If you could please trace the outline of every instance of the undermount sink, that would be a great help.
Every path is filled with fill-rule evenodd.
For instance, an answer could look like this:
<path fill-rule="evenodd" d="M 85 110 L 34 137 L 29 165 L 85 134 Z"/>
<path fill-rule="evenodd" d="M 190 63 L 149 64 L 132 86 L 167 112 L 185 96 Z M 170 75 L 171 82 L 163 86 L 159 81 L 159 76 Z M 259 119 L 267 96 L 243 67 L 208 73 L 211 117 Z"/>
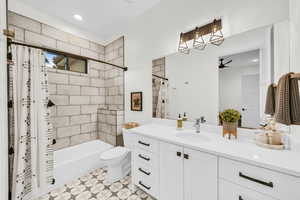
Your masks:
<path fill-rule="evenodd" d="M 208 137 L 204 135 L 201 135 L 201 133 L 185 132 L 181 132 L 176 134 L 177 137 L 188 141 L 199 142 L 208 142 L 212 140 Z"/>

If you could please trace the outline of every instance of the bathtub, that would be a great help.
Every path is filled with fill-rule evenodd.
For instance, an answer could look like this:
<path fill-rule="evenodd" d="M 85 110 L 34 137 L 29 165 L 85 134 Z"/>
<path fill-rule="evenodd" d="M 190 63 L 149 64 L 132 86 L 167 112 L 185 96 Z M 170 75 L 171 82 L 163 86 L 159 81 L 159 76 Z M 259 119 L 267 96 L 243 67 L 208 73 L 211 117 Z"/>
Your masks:
<path fill-rule="evenodd" d="M 54 170 L 53 174 L 55 179 L 55 184 L 50 186 L 39 193 L 39 196 L 43 195 L 56 188 L 60 187 L 69 182 L 86 174 L 91 171 L 104 166 L 100 159 L 100 154 L 105 151 L 109 149 L 113 148 L 113 146 L 104 142 L 100 140 L 94 140 L 89 142 L 70 147 L 64 149 L 58 150 L 54 152 Z"/>

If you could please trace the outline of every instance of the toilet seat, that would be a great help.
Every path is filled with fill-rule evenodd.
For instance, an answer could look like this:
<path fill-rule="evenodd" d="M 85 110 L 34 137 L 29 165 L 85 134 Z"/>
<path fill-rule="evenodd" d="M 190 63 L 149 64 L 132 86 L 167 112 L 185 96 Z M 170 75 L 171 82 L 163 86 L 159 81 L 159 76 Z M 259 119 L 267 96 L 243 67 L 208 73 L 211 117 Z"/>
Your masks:
<path fill-rule="evenodd" d="M 103 160 L 111 160 L 115 159 L 120 158 L 120 159 L 126 156 L 129 151 L 127 148 L 123 147 L 116 147 L 114 148 L 113 148 L 102 153 L 100 157 Z"/>

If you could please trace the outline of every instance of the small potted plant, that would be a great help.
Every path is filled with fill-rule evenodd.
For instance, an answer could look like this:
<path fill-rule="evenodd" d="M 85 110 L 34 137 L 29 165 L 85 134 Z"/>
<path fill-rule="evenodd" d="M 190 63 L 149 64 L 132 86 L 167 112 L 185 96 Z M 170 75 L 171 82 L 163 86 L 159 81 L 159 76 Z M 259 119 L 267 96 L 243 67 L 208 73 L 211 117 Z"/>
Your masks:
<path fill-rule="evenodd" d="M 237 133 L 238 121 L 240 120 L 241 116 L 239 111 L 232 109 L 227 109 L 220 113 L 220 117 L 222 121 L 223 127 L 223 136 L 227 134 L 229 134 L 229 139 L 231 135 L 234 135 L 237 139 Z"/>

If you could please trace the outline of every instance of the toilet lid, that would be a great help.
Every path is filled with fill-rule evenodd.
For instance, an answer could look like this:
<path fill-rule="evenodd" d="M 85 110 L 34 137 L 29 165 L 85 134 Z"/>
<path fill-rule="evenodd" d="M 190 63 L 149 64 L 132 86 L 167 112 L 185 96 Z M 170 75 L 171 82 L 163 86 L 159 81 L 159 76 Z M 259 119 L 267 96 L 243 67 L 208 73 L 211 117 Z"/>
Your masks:
<path fill-rule="evenodd" d="M 101 155 L 101 159 L 103 159 L 107 160 L 121 157 L 125 155 L 126 155 L 129 150 L 123 147 L 117 147 L 113 148 L 102 153 Z"/>

